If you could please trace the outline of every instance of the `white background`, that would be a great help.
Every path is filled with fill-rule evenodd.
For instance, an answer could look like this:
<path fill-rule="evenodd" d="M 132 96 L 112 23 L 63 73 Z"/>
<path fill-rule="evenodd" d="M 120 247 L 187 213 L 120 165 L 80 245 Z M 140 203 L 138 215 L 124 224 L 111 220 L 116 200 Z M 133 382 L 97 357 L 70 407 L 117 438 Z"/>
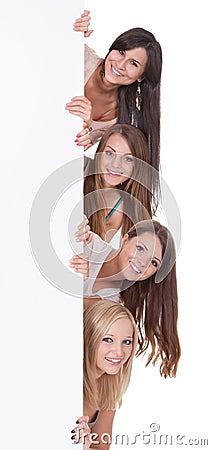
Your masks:
<path fill-rule="evenodd" d="M 36 2 L 20 0 L 5 3 L 1 9 L 1 187 L 1 314 L 0 318 L 1 364 L 1 407 L 2 411 L 0 441 L 3 450 L 24 449 L 68 449 L 72 447 L 69 432 L 81 412 L 82 398 L 82 303 L 56 289 L 40 274 L 31 255 L 28 233 L 29 214 L 34 197 L 41 184 L 53 171 L 82 153 L 74 144 L 75 135 L 81 128 L 81 121 L 70 117 L 64 109 L 66 101 L 73 96 L 83 93 L 83 38 L 72 31 L 72 21 L 82 12 L 83 2 L 45 0 Z M 150 423 L 160 424 L 160 434 L 185 435 L 184 444 L 190 438 L 209 438 L 210 428 L 208 411 L 211 374 L 209 369 L 210 355 L 211 292 L 210 287 L 211 257 L 210 188 L 211 118 L 211 27 L 208 1 L 133 1 L 109 0 L 105 3 L 86 0 L 85 6 L 92 12 L 92 25 L 95 30 L 88 43 L 103 57 L 114 39 L 122 32 L 134 26 L 140 26 L 153 32 L 163 48 L 163 65 L 161 98 L 162 120 L 161 166 L 163 176 L 174 194 L 181 213 L 182 225 L 182 241 L 177 263 L 179 294 L 179 331 L 182 349 L 182 355 L 176 380 L 163 380 L 159 375 L 158 368 L 145 368 L 141 358 L 135 361 L 131 383 L 123 401 L 123 407 L 115 414 L 114 433 L 128 433 L 133 441 L 133 435 L 141 433 L 141 437 L 133 447 L 142 448 L 142 435 L 150 433 Z M 148 448 L 164 448 L 153 443 L 153 432 Z"/>

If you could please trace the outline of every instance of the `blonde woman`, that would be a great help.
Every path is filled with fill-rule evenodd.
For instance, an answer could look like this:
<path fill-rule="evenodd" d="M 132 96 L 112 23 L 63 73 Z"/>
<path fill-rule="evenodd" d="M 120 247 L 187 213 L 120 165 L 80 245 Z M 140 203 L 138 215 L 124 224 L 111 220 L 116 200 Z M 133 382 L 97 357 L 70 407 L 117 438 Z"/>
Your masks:
<path fill-rule="evenodd" d="M 83 446 L 84 450 L 91 448 L 109 450 L 112 433 L 112 429 L 116 408 L 121 406 L 122 398 L 129 384 L 130 380 L 133 359 L 136 349 L 138 340 L 136 326 L 134 319 L 128 309 L 121 305 L 109 300 L 101 300 L 87 308 L 84 312 L 84 367 L 83 398 L 84 402 L 83 411 L 83 416 L 78 419 L 77 425 L 72 431 L 73 434 L 72 439 L 76 442 L 83 442 Z"/>

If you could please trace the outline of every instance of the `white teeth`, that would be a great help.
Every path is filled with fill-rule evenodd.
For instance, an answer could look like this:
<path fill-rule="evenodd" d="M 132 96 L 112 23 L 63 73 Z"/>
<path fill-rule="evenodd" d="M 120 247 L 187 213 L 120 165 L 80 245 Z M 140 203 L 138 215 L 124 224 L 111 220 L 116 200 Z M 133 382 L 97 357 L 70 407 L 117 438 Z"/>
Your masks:
<path fill-rule="evenodd" d="M 111 171 L 109 172 L 113 175 L 120 175 L 120 173 Z"/>
<path fill-rule="evenodd" d="M 113 175 L 121 175 L 121 173 L 112 171 L 112 170 L 107 169 L 107 171 Z"/>
<path fill-rule="evenodd" d="M 141 273 L 141 271 L 131 262 L 130 264 L 133 270 L 137 273 Z"/>
<path fill-rule="evenodd" d="M 116 70 L 112 65 L 112 70 L 116 75 L 121 76 L 123 76 L 117 71 Z"/>
<path fill-rule="evenodd" d="M 121 361 L 121 359 L 110 358 L 106 358 L 106 360 L 110 361 L 108 362 L 116 363 L 120 363 Z"/>

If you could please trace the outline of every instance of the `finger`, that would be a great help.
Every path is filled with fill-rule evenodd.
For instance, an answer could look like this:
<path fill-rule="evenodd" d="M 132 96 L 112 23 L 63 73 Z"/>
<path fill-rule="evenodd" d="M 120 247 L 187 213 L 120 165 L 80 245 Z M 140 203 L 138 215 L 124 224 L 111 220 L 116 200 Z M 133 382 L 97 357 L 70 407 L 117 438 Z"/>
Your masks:
<path fill-rule="evenodd" d="M 92 143 L 84 146 L 84 151 L 85 151 L 92 147 Z"/>
<path fill-rule="evenodd" d="M 80 417 L 79 417 L 76 423 L 78 424 L 82 422 L 87 422 L 88 424 L 89 420 L 89 416 L 85 415 L 84 415 Z"/>
<path fill-rule="evenodd" d="M 86 103 L 91 104 L 90 100 L 87 97 L 83 96 L 74 96 L 74 97 L 70 99 L 70 101 L 66 103 L 66 107 L 67 106 L 71 105 L 73 101 L 82 101 Z"/>
<path fill-rule="evenodd" d="M 81 14 L 81 16 L 85 16 L 90 14 L 90 11 L 88 10 L 84 10 L 84 13 Z"/>
<path fill-rule="evenodd" d="M 87 97 L 83 96 L 74 96 L 70 101 L 70 102 L 75 101 L 80 101 L 88 104 L 91 105 L 91 103 L 89 99 Z"/>
<path fill-rule="evenodd" d="M 80 253 L 82 254 L 74 255 L 73 255 L 69 262 L 75 264 L 79 264 L 77 263 L 83 262 L 83 263 L 87 261 L 88 261 L 88 255 L 85 253 Z"/>
<path fill-rule="evenodd" d="M 90 235 L 92 235 L 92 234 L 91 230 L 90 232 L 83 234 L 82 235 L 78 237 L 77 235 L 76 239 L 76 242 L 81 242 L 90 240 Z"/>
<path fill-rule="evenodd" d="M 90 227 L 88 223 L 87 225 L 85 224 L 79 228 L 78 229 L 75 233 L 75 236 L 79 236 L 86 233 L 90 231 Z"/>
<path fill-rule="evenodd" d="M 84 36 L 87 38 L 92 34 L 94 30 L 91 30 L 84 32 Z"/>
<path fill-rule="evenodd" d="M 84 227 L 89 223 L 88 219 L 86 215 L 83 215 L 83 221 L 77 226 L 77 230 L 80 230 Z"/>
<path fill-rule="evenodd" d="M 82 136 L 78 138 L 77 139 L 77 143 L 85 146 L 91 144 L 91 140 L 89 134 L 87 134 Z"/>

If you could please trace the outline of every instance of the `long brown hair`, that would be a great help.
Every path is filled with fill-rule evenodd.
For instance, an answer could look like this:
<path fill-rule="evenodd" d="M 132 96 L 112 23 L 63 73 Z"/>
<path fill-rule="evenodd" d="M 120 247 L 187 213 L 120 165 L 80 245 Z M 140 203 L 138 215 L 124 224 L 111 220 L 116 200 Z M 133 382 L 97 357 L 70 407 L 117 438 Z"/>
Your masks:
<path fill-rule="evenodd" d="M 162 247 L 162 263 L 157 273 L 145 280 L 129 284 L 126 279 L 123 283 L 122 290 L 120 295 L 123 303 L 131 312 L 138 325 L 139 333 L 139 348 L 136 354 L 137 356 L 146 351 L 150 344 L 151 350 L 147 360 L 147 365 L 152 361 L 154 365 L 158 360 L 161 360 L 160 369 L 160 374 L 166 378 L 168 376 L 175 377 L 181 352 L 177 328 L 178 312 L 178 299 L 176 269 L 176 261 L 175 244 L 172 236 L 169 230 L 158 222 L 154 221 L 142 221 L 137 227 L 137 223 L 127 234 L 130 239 L 147 231 L 152 233 L 152 225 L 155 234 L 160 240 Z"/>
<path fill-rule="evenodd" d="M 94 159 L 90 159 L 88 169 L 84 181 L 84 210 L 86 215 L 89 219 L 89 223 L 93 232 L 97 233 L 103 239 L 105 239 L 106 227 L 105 219 L 107 214 L 107 210 L 104 195 L 104 188 L 103 179 L 100 168 L 100 162 L 101 154 L 104 150 L 110 136 L 114 134 L 120 134 L 126 141 L 135 159 L 133 171 L 131 177 L 121 184 L 116 187 L 124 201 L 122 228 L 121 232 L 123 236 L 132 225 L 142 219 L 152 218 L 152 195 L 150 191 L 146 186 L 149 186 L 150 170 L 148 155 L 149 153 L 147 141 L 143 133 L 136 127 L 126 124 L 115 124 L 105 132 L 98 146 Z"/>

